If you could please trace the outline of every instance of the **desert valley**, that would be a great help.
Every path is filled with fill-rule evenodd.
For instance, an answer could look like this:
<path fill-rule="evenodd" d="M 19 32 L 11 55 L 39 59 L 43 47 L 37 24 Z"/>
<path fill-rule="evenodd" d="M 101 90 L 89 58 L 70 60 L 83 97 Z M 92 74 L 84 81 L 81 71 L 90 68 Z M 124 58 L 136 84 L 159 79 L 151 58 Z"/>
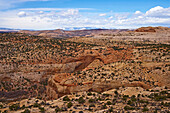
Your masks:
<path fill-rule="evenodd" d="M 65 31 L 60 29 L 56 30 L 33 31 L 23 30 L 16 32 L 0 33 L 0 112 L 5 113 L 55 113 L 59 112 L 68 113 L 108 113 L 112 112 L 117 113 L 131 112 L 136 113 L 146 112 L 149 113 L 170 113 L 170 32 L 170 28 L 164 27 L 143 27 L 134 30 L 122 29 L 117 30 L 101 29 L 85 30 Z"/>

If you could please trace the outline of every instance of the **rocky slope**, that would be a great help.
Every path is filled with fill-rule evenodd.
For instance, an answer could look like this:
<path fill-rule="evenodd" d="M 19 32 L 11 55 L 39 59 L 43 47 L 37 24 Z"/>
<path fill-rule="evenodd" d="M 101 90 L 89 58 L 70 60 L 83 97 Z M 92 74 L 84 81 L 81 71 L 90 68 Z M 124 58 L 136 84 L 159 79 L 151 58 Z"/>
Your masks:
<path fill-rule="evenodd" d="M 49 113 L 58 112 L 93 112 L 153 112 L 168 112 L 170 103 L 169 98 L 170 78 L 170 58 L 169 54 L 170 50 L 169 39 L 170 33 L 165 29 L 161 31 L 151 32 L 137 32 L 133 31 L 123 32 L 115 32 L 109 31 L 108 34 L 104 30 L 102 34 L 99 33 L 96 35 L 101 37 L 78 37 L 63 39 L 50 38 L 17 33 L 4 33 L 0 34 L 0 108 L 0 112 L 20 113 L 21 112 L 34 112 L 32 113 L 45 112 Z"/>
<path fill-rule="evenodd" d="M 57 75 L 51 77 L 48 82 L 47 93 L 48 94 L 50 99 L 55 99 L 64 95 L 73 93 L 78 92 L 86 91 L 103 92 L 108 90 L 117 88 L 122 87 L 140 87 L 146 89 L 150 89 L 156 86 L 163 87 L 161 86 L 166 86 L 170 87 L 170 81 L 165 78 L 169 77 L 169 71 L 168 73 L 166 72 L 162 73 L 162 76 L 159 75 L 161 71 L 159 71 L 151 65 L 149 67 L 144 64 L 140 70 L 140 64 L 136 63 L 112 63 L 110 64 L 104 65 L 99 68 L 96 68 L 92 70 L 90 69 L 82 72 L 76 73 L 69 73 L 55 74 Z M 167 70 L 165 66 L 169 64 L 159 64 L 156 66 L 160 66 L 165 70 Z"/>

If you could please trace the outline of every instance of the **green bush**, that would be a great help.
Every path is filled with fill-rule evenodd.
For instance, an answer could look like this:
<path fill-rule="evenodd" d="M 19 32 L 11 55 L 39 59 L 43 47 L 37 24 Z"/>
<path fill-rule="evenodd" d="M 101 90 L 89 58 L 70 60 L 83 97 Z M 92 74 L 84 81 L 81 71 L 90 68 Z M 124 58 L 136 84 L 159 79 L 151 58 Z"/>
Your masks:
<path fill-rule="evenodd" d="M 39 107 L 40 105 L 38 103 L 34 103 L 33 107 Z"/>
<path fill-rule="evenodd" d="M 30 110 L 28 109 L 24 109 L 26 110 L 20 113 L 30 113 Z"/>
<path fill-rule="evenodd" d="M 102 107 L 102 109 L 106 109 L 107 107 L 105 103 Z"/>
<path fill-rule="evenodd" d="M 89 102 L 90 103 L 94 103 L 95 101 L 95 99 L 89 99 L 88 103 Z"/>
<path fill-rule="evenodd" d="M 67 97 L 69 96 L 65 96 L 63 99 L 63 101 L 69 101 L 71 100 Z"/>
<path fill-rule="evenodd" d="M 107 101 L 107 105 L 111 105 L 112 103 L 109 101 Z"/>
<path fill-rule="evenodd" d="M 91 96 L 93 94 L 90 92 L 86 95 Z"/>
<path fill-rule="evenodd" d="M 129 96 L 128 95 L 124 95 L 122 99 L 124 100 L 128 100 L 127 99 Z"/>
<path fill-rule="evenodd" d="M 9 109 L 12 111 L 15 110 L 16 111 L 20 109 L 20 108 L 19 104 L 14 104 L 10 106 L 9 105 Z"/>
<path fill-rule="evenodd" d="M 68 108 L 71 108 L 73 105 L 70 101 L 67 105 Z"/>
<path fill-rule="evenodd" d="M 45 111 L 44 107 L 39 107 L 41 113 L 45 113 Z"/>
<path fill-rule="evenodd" d="M 145 107 L 141 110 L 144 112 L 145 112 L 150 110 L 146 107 Z"/>
<path fill-rule="evenodd" d="M 90 104 L 89 107 L 95 107 L 95 105 L 94 104 Z"/>
<path fill-rule="evenodd" d="M 113 112 L 113 107 L 111 107 L 108 111 L 111 113 Z"/>
<path fill-rule="evenodd" d="M 135 110 L 135 108 L 134 107 L 126 106 L 123 108 L 126 110 Z"/>
<path fill-rule="evenodd" d="M 85 99 L 84 101 L 83 97 L 80 97 L 78 100 L 79 103 L 81 104 L 85 103 Z"/>
<path fill-rule="evenodd" d="M 3 108 L 3 105 L 0 105 L 0 108 Z"/>
<path fill-rule="evenodd" d="M 108 97 L 109 97 L 110 94 L 108 94 L 104 93 L 103 96 Z"/>
<path fill-rule="evenodd" d="M 129 105 L 133 104 L 133 103 L 130 99 L 127 104 Z"/>
<path fill-rule="evenodd" d="M 117 95 L 118 95 L 118 92 L 117 91 L 113 92 Z"/>
<path fill-rule="evenodd" d="M 146 101 L 144 100 L 143 100 L 139 100 L 140 103 L 148 103 L 147 99 Z"/>
<path fill-rule="evenodd" d="M 55 112 L 57 113 L 61 111 L 61 109 L 57 106 L 56 105 Z"/>

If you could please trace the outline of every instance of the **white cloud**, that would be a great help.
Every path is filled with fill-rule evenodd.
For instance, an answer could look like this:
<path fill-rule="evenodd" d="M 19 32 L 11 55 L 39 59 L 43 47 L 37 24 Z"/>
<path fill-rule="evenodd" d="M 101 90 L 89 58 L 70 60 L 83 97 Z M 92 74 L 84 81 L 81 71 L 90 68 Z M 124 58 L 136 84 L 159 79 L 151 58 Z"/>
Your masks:
<path fill-rule="evenodd" d="M 63 16 L 69 16 L 78 15 L 79 14 L 79 10 L 77 9 L 69 9 L 65 11 L 62 11 L 61 14 Z"/>
<path fill-rule="evenodd" d="M 45 13 L 42 11 L 37 12 L 40 14 L 41 14 Z"/>
<path fill-rule="evenodd" d="M 142 14 L 142 12 L 140 11 L 136 11 L 135 14 L 138 15 Z"/>
<path fill-rule="evenodd" d="M 153 8 L 152 8 L 148 11 L 146 13 L 147 15 L 151 14 L 155 12 L 158 12 L 164 9 L 163 7 L 157 6 Z"/>
<path fill-rule="evenodd" d="M 104 12 L 103 14 L 99 14 L 99 16 L 106 16 L 106 14 Z"/>
<path fill-rule="evenodd" d="M 26 16 L 26 12 L 22 11 L 17 14 L 19 17 L 23 17 Z"/>
<path fill-rule="evenodd" d="M 128 18 L 129 14 L 130 13 L 116 13 L 115 16 L 116 19 L 119 20 L 125 19 Z"/>
<path fill-rule="evenodd" d="M 79 10 L 85 10 L 89 8 L 74 8 L 70 9 L 66 8 L 40 8 L 12 10 L 3 12 L 1 10 L 0 15 L 1 13 L 0 18 L 1 24 L 0 22 L 0 27 L 6 27 L 24 29 L 54 29 L 68 27 L 89 27 L 110 28 L 131 28 L 145 26 L 162 26 L 160 25 L 166 26 L 170 26 L 170 8 L 165 8 L 158 6 L 160 7 L 155 7 L 149 10 L 144 13 L 140 11 L 137 11 L 133 13 L 119 13 L 109 12 L 103 13 L 101 16 L 101 13 L 94 13 L 89 11 L 83 12 Z M 158 13 L 161 12 L 161 14 Z"/>
<path fill-rule="evenodd" d="M 157 17 L 161 18 L 170 17 L 170 6 L 169 8 L 165 8 L 158 6 L 153 8 L 152 8 L 148 11 L 146 12 L 146 16 L 153 17 Z"/>
<path fill-rule="evenodd" d="M 111 16 L 110 15 L 109 20 L 114 18 L 112 17 L 114 16 Z"/>

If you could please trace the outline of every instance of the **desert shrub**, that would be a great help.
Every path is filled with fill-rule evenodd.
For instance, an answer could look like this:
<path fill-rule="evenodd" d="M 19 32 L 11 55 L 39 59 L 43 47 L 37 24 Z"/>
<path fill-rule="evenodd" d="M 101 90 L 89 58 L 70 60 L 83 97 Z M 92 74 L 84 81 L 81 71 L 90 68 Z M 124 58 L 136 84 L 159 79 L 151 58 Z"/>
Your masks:
<path fill-rule="evenodd" d="M 0 109 L 3 108 L 3 105 L 0 105 Z"/>
<path fill-rule="evenodd" d="M 135 108 L 134 107 L 126 106 L 123 108 L 126 110 L 135 110 Z"/>
<path fill-rule="evenodd" d="M 2 113 L 8 113 L 8 111 L 6 110 Z"/>
<path fill-rule="evenodd" d="M 108 97 L 109 97 L 110 94 L 103 94 L 103 96 Z"/>
<path fill-rule="evenodd" d="M 134 98 L 137 96 L 133 95 L 132 95 L 131 99 L 132 101 L 136 101 L 138 99 Z"/>
<path fill-rule="evenodd" d="M 79 103 L 81 104 L 85 103 L 85 99 L 84 101 L 83 97 L 80 97 L 78 100 Z"/>
<path fill-rule="evenodd" d="M 89 91 L 87 95 L 90 96 L 93 94 L 90 92 Z"/>
<path fill-rule="evenodd" d="M 141 95 L 139 93 L 137 97 L 140 97 Z"/>
<path fill-rule="evenodd" d="M 55 112 L 57 113 L 61 111 L 61 109 L 57 106 L 56 105 Z"/>
<path fill-rule="evenodd" d="M 155 69 L 160 69 L 161 71 L 161 67 L 155 67 Z"/>
<path fill-rule="evenodd" d="M 14 104 L 10 106 L 9 105 L 9 109 L 12 111 L 15 110 L 16 111 L 20 109 L 20 108 L 19 104 Z"/>
<path fill-rule="evenodd" d="M 63 101 L 69 101 L 71 100 L 67 97 L 69 96 L 65 96 L 63 99 Z"/>
<path fill-rule="evenodd" d="M 139 100 L 139 103 L 148 103 L 148 101 L 146 100 Z"/>
<path fill-rule="evenodd" d="M 95 105 L 94 104 L 90 104 L 89 107 L 95 107 Z"/>
<path fill-rule="evenodd" d="M 127 104 L 130 105 L 133 103 L 130 99 Z"/>
<path fill-rule="evenodd" d="M 166 102 L 166 103 L 163 102 L 160 104 L 166 107 L 170 107 L 170 102 Z"/>
<path fill-rule="evenodd" d="M 97 99 L 98 102 L 98 100 L 101 101 L 102 100 L 99 96 Z"/>
<path fill-rule="evenodd" d="M 73 105 L 70 101 L 67 105 L 68 108 L 71 108 Z"/>
<path fill-rule="evenodd" d="M 105 103 L 102 107 L 102 109 L 106 109 L 107 107 Z"/>
<path fill-rule="evenodd" d="M 95 99 L 89 99 L 88 103 L 89 102 L 90 103 L 94 103 L 95 101 Z"/>
<path fill-rule="evenodd" d="M 111 107 L 108 111 L 111 113 L 112 111 L 113 113 L 113 107 Z"/>
<path fill-rule="evenodd" d="M 129 96 L 128 95 L 124 95 L 122 99 L 124 100 L 128 100 L 127 99 Z"/>
<path fill-rule="evenodd" d="M 117 91 L 113 92 L 117 95 L 118 95 L 118 92 Z"/>
<path fill-rule="evenodd" d="M 45 111 L 44 107 L 39 107 L 41 113 L 45 113 Z"/>
<path fill-rule="evenodd" d="M 107 105 L 111 105 L 112 103 L 109 101 L 107 101 Z"/>
<path fill-rule="evenodd" d="M 144 112 L 145 112 L 150 110 L 146 107 L 145 107 L 141 110 Z"/>
<path fill-rule="evenodd" d="M 161 91 L 160 94 L 168 94 L 168 92 L 166 91 Z"/>
<path fill-rule="evenodd" d="M 39 107 L 40 105 L 38 103 L 34 103 L 33 107 Z"/>

